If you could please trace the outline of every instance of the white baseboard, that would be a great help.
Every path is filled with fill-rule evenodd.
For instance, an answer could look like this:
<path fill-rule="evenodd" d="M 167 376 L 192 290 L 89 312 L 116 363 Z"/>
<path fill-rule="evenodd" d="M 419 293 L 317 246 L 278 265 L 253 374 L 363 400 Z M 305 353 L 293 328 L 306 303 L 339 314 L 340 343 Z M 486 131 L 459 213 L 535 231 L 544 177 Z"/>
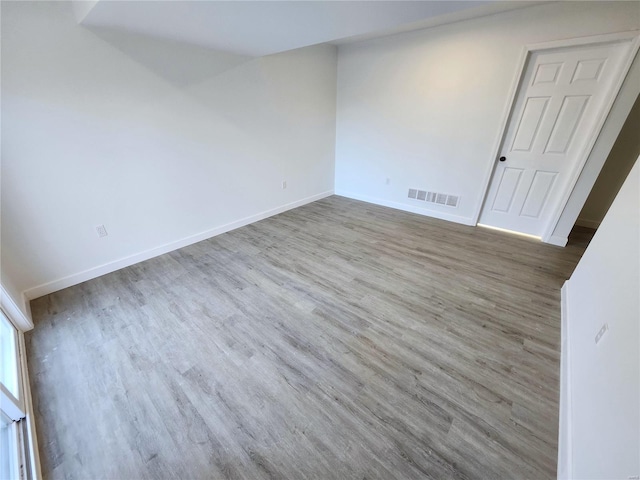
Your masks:
<path fill-rule="evenodd" d="M 462 224 L 471 226 L 475 226 L 475 223 L 472 218 L 455 215 L 431 209 L 418 207 L 406 204 L 399 203 L 349 192 L 342 190 L 336 190 L 334 194 L 341 196 L 374 204 L 400 210 L 440 219 Z"/>
<path fill-rule="evenodd" d="M 576 221 L 575 225 L 594 229 L 598 229 L 600 225 L 600 221 L 591 220 L 582 218 L 578 218 Z"/>
<path fill-rule="evenodd" d="M 568 281 L 564 283 L 561 292 L 561 359 L 560 392 L 559 430 L 558 439 L 558 452 L 557 475 L 558 480 L 572 479 L 572 427 L 571 416 L 572 412 L 571 389 L 571 383 L 570 374 L 571 370 L 567 304 L 568 300 Z"/>
<path fill-rule="evenodd" d="M 321 199 L 332 195 L 334 191 L 327 191 L 262 212 L 215 228 L 129 256 L 74 274 L 30 288 L 23 293 L 27 300 L 31 300 L 54 292 L 98 277 L 135 264 L 213 237 L 286 211 Z"/>
<path fill-rule="evenodd" d="M 562 247 L 565 247 L 568 242 L 568 238 L 555 235 L 553 235 L 546 240 L 544 239 L 542 240 L 546 243 Z"/>

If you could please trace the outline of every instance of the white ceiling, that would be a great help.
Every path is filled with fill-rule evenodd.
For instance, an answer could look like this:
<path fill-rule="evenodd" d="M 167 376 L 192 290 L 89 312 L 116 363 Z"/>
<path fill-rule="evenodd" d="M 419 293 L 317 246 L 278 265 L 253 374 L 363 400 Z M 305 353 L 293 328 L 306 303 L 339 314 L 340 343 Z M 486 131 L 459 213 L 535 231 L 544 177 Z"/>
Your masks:
<path fill-rule="evenodd" d="M 101 0 L 82 3 L 81 24 L 91 27 L 103 27 L 188 43 L 239 55 L 262 56 L 326 42 L 339 42 L 354 38 L 364 38 L 441 24 L 527 6 L 533 2 L 501 1 L 436 1 L 406 0 L 318 1 L 310 0 L 288 1 L 244 1 L 118 1 Z"/>

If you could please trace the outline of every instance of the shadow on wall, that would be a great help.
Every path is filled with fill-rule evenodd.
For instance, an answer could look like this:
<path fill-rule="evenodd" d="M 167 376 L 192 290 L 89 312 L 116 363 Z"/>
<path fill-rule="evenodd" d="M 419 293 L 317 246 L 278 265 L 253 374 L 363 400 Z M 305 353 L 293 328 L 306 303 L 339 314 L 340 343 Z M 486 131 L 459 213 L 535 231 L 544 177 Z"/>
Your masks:
<path fill-rule="evenodd" d="M 131 60 L 134 70 L 143 69 L 147 71 L 147 83 L 141 88 L 155 91 L 148 98 L 140 97 L 135 100 L 135 107 L 146 105 L 135 113 L 127 109 L 127 121 L 131 122 L 131 128 L 143 128 L 158 133 L 165 139 L 175 138 L 177 142 L 186 141 L 195 146 L 213 145 L 226 156 L 232 157 L 243 153 L 250 156 L 252 152 L 247 150 L 247 146 L 261 141 L 262 137 L 234 118 L 242 108 L 243 101 L 251 95 L 251 89 L 244 89 L 242 78 L 245 71 L 253 72 L 260 69 L 258 58 L 230 53 L 181 42 L 127 32 L 122 30 L 102 27 L 85 27 L 79 23 L 78 27 L 95 36 L 97 40 Z M 120 78 L 111 84 L 129 96 L 128 88 Z M 271 152 L 269 142 L 261 144 L 261 152 Z M 277 162 L 277 155 L 272 155 L 271 160 Z M 134 120 L 135 114 L 143 116 Z"/>
<path fill-rule="evenodd" d="M 258 145 L 263 158 L 268 157 L 270 165 L 276 165 L 281 169 L 281 159 L 290 155 L 301 156 L 307 154 L 307 147 L 312 140 L 307 135 L 325 124 L 318 124 L 317 105 L 308 105 L 308 86 L 289 72 L 294 71 L 303 76 L 324 76 L 316 67 L 310 67 L 308 50 L 302 49 L 261 57 L 246 56 L 161 38 L 131 33 L 116 29 L 101 27 L 80 27 L 126 56 L 136 64 L 148 70 L 158 83 L 167 83 L 164 87 L 166 95 L 155 99 L 148 109 L 156 111 L 149 126 L 165 128 L 166 134 L 172 136 L 182 129 L 184 137 L 200 144 L 215 143 L 218 149 L 227 144 L 232 146 L 229 155 L 235 155 L 249 145 Z M 185 128 L 175 118 L 191 116 L 194 110 L 200 112 L 200 120 Z M 285 130 L 297 129 L 297 142 L 282 142 L 282 124 L 288 125 Z M 250 167 L 244 174 L 255 173 Z M 182 112 L 186 107 L 190 112 Z"/>
<path fill-rule="evenodd" d="M 596 181 L 580 213 L 576 225 L 594 228 L 598 228 L 608 210 L 640 154 L 640 114 L 640 95 L 636 100 Z"/>
<path fill-rule="evenodd" d="M 207 80 L 250 60 L 255 57 L 234 54 L 175 41 L 131 33 L 116 29 L 101 27 L 83 27 L 116 48 L 136 62 L 147 67 L 156 74 L 178 87 L 184 87 Z"/>

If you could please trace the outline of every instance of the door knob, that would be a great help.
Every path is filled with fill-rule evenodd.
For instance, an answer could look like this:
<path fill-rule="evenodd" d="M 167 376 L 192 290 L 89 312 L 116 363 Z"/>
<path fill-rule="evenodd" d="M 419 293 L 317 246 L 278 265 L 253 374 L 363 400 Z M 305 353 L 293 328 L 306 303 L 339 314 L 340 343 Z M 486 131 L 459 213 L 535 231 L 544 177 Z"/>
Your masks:
<path fill-rule="evenodd" d="M 506 161 L 506 157 L 505 156 L 501 156 L 499 159 L 500 162 L 502 162 Z"/>

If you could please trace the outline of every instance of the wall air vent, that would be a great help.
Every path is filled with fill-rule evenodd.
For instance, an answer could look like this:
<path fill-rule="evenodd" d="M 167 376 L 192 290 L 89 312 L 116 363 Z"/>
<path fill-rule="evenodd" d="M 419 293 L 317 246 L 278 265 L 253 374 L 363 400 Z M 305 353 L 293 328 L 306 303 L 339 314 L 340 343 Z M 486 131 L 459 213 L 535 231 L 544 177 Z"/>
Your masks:
<path fill-rule="evenodd" d="M 459 196 L 421 190 L 411 188 L 408 191 L 408 198 L 450 207 L 457 208 L 460 198 Z"/>

